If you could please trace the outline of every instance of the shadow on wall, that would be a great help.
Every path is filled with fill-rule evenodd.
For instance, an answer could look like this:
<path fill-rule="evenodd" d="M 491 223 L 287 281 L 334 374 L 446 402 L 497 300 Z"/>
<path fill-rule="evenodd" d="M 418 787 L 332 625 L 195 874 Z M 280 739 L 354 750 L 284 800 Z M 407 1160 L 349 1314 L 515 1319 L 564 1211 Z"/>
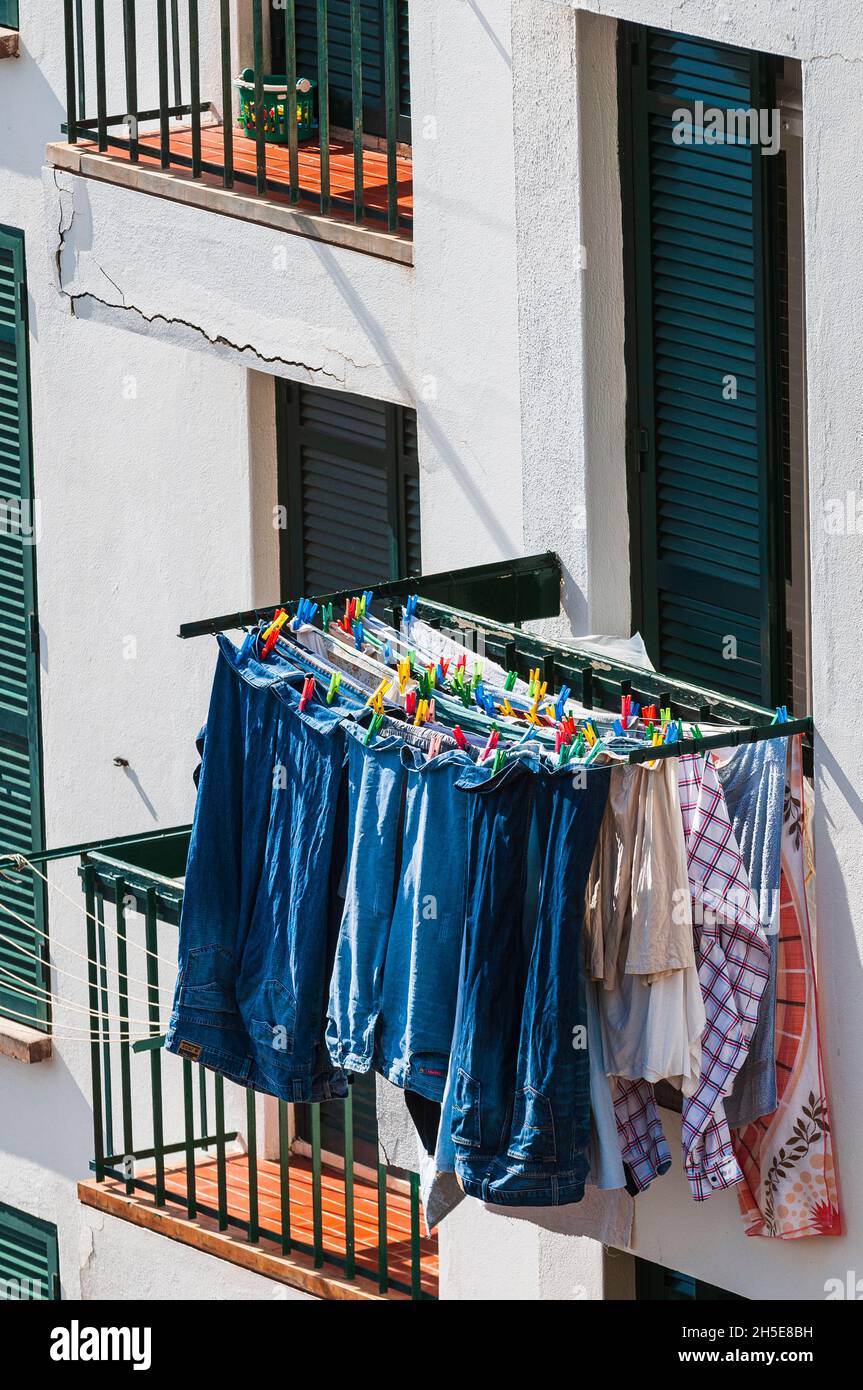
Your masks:
<path fill-rule="evenodd" d="M 420 429 L 429 440 L 440 463 L 447 468 L 461 490 L 467 504 L 484 526 L 487 534 L 502 558 L 511 558 L 524 552 L 521 536 L 515 537 L 507 530 L 491 507 L 476 479 L 470 475 L 463 461 L 428 405 L 415 399 L 415 386 L 392 355 L 387 337 L 374 313 L 359 297 L 338 264 L 330 248 L 324 243 L 314 242 L 315 253 L 337 291 L 380 355 L 381 361 L 402 396 L 415 402 Z"/>

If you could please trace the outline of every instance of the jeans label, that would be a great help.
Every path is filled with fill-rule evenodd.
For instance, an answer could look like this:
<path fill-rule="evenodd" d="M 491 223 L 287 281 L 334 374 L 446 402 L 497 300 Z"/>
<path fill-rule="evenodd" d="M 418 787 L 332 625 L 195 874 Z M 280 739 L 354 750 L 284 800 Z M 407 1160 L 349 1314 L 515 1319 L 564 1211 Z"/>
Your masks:
<path fill-rule="evenodd" d="M 201 1055 L 202 1047 L 198 1045 L 185 1041 L 181 1041 L 179 1047 L 179 1055 L 189 1060 L 197 1061 Z"/>

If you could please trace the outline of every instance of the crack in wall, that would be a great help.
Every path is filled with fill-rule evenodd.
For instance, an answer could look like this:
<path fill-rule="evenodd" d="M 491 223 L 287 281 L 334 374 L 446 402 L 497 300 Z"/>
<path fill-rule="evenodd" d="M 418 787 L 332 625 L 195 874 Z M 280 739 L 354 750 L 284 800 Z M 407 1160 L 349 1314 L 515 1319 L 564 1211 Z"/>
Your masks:
<path fill-rule="evenodd" d="M 74 187 L 61 187 L 57 177 L 59 171 L 55 169 L 53 173 L 60 208 L 55 256 L 59 292 L 69 301 L 71 315 L 76 317 L 76 303 L 88 300 L 105 308 L 133 314 L 147 325 L 162 323 L 169 327 L 185 328 L 201 336 L 209 346 L 227 348 L 241 355 L 251 354 L 260 364 L 301 370 L 313 377 L 325 377 L 343 388 L 347 383 L 347 371 L 337 372 L 296 359 L 288 359 L 278 354 L 268 356 L 250 343 L 241 345 L 221 334 L 213 335 L 200 325 L 183 318 L 157 313 L 149 315 L 135 305 L 127 302 L 125 294 L 120 287 L 94 258 L 94 262 L 99 272 L 115 290 L 121 302 L 117 304 L 88 290 L 72 291 L 63 285 L 62 260 L 68 237 L 75 220 Z M 343 353 L 338 353 L 345 365 L 360 371 L 380 368 L 379 362 L 361 363 Z M 64 195 L 71 198 L 68 213 L 64 204 Z"/>

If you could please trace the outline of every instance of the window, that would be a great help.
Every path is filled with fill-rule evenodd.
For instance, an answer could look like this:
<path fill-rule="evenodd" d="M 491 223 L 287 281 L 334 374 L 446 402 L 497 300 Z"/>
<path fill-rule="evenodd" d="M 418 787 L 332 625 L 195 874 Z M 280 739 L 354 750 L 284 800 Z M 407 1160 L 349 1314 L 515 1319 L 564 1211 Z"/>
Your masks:
<path fill-rule="evenodd" d="M 282 382 L 277 387 L 280 502 L 286 507 L 287 523 L 282 558 L 282 591 L 289 596 L 322 594 L 354 586 L 366 586 L 420 570 L 420 521 L 416 415 L 413 410 L 353 395 Z"/>
<path fill-rule="evenodd" d="M 365 134 L 386 135 L 385 92 L 384 15 L 383 0 L 361 0 L 361 15 L 363 64 L 363 125 Z M 352 101 L 350 0 L 328 0 L 330 114 L 333 125 L 346 129 L 352 128 Z M 411 141 L 408 15 L 408 0 L 396 0 L 397 56 L 398 139 L 406 144 Z M 296 12 L 297 75 L 316 79 L 318 54 L 316 0 L 295 0 Z M 273 71 L 285 72 L 284 5 L 272 3 L 271 42 Z"/>
<path fill-rule="evenodd" d="M 806 605 L 798 573 L 797 654 L 788 660 L 786 534 L 796 527 L 805 537 L 805 519 L 783 526 L 784 497 L 804 506 L 800 422 L 795 422 L 796 464 L 789 453 L 788 410 L 803 370 L 802 315 L 796 287 L 787 292 L 782 315 L 782 253 L 789 206 L 801 227 L 799 199 L 781 195 L 787 162 L 765 143 L 729 129 L 727 112 L 754 112 L 776 134 L 778 60 L 759 54 L 644 26 L 623 25 L 620 51 L 623 196 L 626 222 L 627 324 L 634 619 L 659 670 L 767 706 L 791 701 L 788 673 L 796 658 L 796 691 L 805 687 Z M 798 237 L 784 267 L 801 275 L 802 246 Z M 790 355 L 794 384 L 789 390 L 789 344 L 782 353 L 782 327 L 796 335 Z M 680 114 L 689 113 L 688 140 Z"/>
<path fill-rule="evenodd" d="M 42 823 L 35 565 L 34 550 L 38 532 L 38 514 L 32 489 L 28 365 L 26 280 L 23 233 L 0 226 L 0 853 L 25 852 L 42 846 Z M 47 972 L 42 950 L 46 916 L 44 893 L 28 874 L 0 877 L 0 954 L 0 1013 L 42 1028 L 47 1024 L 47 1005 L 34 997 L 34 991 L 46 986 Z"/>
<path fill-rule="evenodd" d="M 636 1257 L 636 1301 L 747 1301 L 740 1296 L 687 1275 Z"/>
<path fill-rule="evenodd" d="M 40 1220 L 0 1202 L 0 1301 L 43 1301 L 60 1300 L 60 1291 L 57 1228 L 53 1224 Z"/>
<path fill-rule="evenodd" d="M 4 27 L 16 29 L 19 27 L 19 0 L 0 0 L 0 27 Z"/>

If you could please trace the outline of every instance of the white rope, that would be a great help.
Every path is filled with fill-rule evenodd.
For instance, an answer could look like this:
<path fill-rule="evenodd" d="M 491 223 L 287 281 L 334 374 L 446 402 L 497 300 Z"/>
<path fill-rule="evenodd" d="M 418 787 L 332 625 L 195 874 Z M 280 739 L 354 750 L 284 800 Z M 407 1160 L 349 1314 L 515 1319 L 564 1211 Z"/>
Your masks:
<path fill-rule="evenodd" d="M 0 932 L 0 941 L 14 950 L 40 964 L 44 964 L 43 958 L 36 953 L 31 952 Z M 58 974 L 71 979 L 80 984 L 89 985 L 89 980 L 67 971 L 52 962 L 50 968 Z M 28 921 L 14 912 L 4 904 L 0 902 L 0 911 L 2 911 L 30 930 L 36 930 Z M 75 956 L 100 971 L 107 970 L 106 966 L 66 947 Z M 149 997 L 145 998 L 131 994 L 126 994 L 127 999 L 148 1005 L 157 1001 Z M 155 992 L 163 994 L 173 1000 L 174 989 L 159 989 L 154 986 Z M 146 987 L 145 981 L 132 981 Z M 44 936 L 44 932 L 38 934 Z M 61 942 L 56 944 L 62 946 Z"/>
<path fill-rule="evenodd" d="M 55 1006 L 77 1013 L 82 1013 L 92 1017 L 128 1025 L 133 1023 L 144 1027 L 163 1026 L 158 1021 L 114 1014 L 101 1010 L 91 1010 L 88 1006 L 76 1004 L 66 1001 L 35 983 L 24 981 L 12 971 L 0 966 L 0 974 L 15 983 L 7 985 L 6 980 L 0 978 L 0 986 L 5 991 L 16 994 L 35 1002 L 43 1003 L 48 1002 Z"/>
<path fill-rule="evenodd" d="M 74 898 L 57 885 L 52 883 L 44 873 L 21 854 L 17 854 L 9 857 L 24 865 L 47 885 L 50 892 L 58 894 L 65 899 L 88 920 L 92 920 L 96 925 L 115 937 L 121 939 L 116 929 L 106 922 L 101 922 L 96 915 L 87 911 L 86 907 L 82 905 L 79 898 Z M 141 943 L 127 938 L 127 946 L 132 946 L 175 970 L 176 963 L 151 951 Z"/>
<path fill-rule="evenodd" d="M 5 912 L 23 927 L 50 942 L 51 949 L 60 949 L 74 955 L 76 960 L 82 960 L 88 965 L 96 966 L 97 970 L 107 969 L 107 963 L 94 960 L 87 955 L 83 955 L 73 947 L 67 947 L 64 941 L 52 941 L 47 932 L 41 930 L 12 909 L 7 907 L 6 903 L 0 901 L 0 912 Z M 10 938 L 0 934 L 0 941 L 4 941 L 23 955 L 31 955 L 33 960 L 42 960 L 42 956 L 33 955 L 31 951 L 25 951 L 24 947 L 20 947 Z M 57 974 L 64 974 L 71 980 L 78 980 L 78 984 L 89 984 L 89 980 L 84 980 L 80 976 L 51 963 L 51 969 L 56 970 Z M 144 991 L 150 988 L 146 980 L 138 980 L 126 973 L 125 979 L 133 984 L 140 984 Z M 165 990 L 160 986 L 152 986 L 158 994 L 164 994 L 166 998 L 174 998 L 174 990 Z M 137 994 L 128 994 L 126 998 L 135 999 L 136 1004 L 150 1004 L 150 998 L 143 999 Z"/>
<path fill-rule="evenodd" d="M 140 1038 L 133 1037 L 129 1034 L 111 1034 L 95 1032 L 91 1030 L 69 1028 L 71 1029 L 52 1030 L 44 1035 L 51 1040 L 57 1040 L 68 1039 L 77 1041 L 81 1040 L 134 1043 L 160 1037 L 162 1032 L 146 1035 Z M 3 1017 L 20 1020 L 32 1027 L 34 1023 L 32 1014 L 25 1014 L 4 1008 Z"/>

